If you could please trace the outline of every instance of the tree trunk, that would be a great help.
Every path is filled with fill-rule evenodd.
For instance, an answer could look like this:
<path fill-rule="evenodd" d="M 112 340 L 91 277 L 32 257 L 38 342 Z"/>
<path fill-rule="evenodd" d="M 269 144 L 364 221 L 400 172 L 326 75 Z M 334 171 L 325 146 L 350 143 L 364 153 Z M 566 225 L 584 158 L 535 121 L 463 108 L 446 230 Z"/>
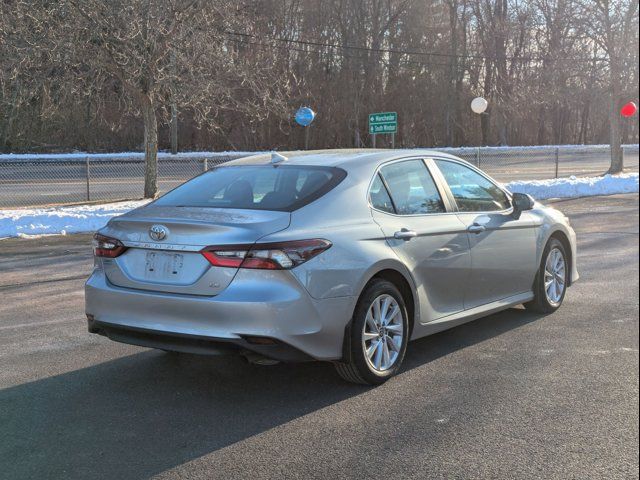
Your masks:
<path fill-rule="evenodd" d="M 178 112 L 176 103 L 173 100 L 171 103 L 171 111 L 170 132 L 171 154 L 177 154 L 178 150 Z"/>
<path fill-rule="evenodd" d="M 158 164 L 157 160 L 158 138 L 156 112 L 152 100 L 145 96 L 142 102 L 142 109 L 144 124 L 145 163 L 145 175 L 144 198 L 156 198 L 158 193 Z"/>
<path fill-rule="evenodd" d="M 619 81 L 618 70 L 612 61 L 611 70 L 611 80 L 609 106 L 610 139 L 611 161 L 608 173 L 613 174 L 621 173 L 624 168 L 622 151 L 621 146 L 621 142 L 620 119 L 618 109 L 619 89 Z"/>
<path fill-rule="evenodd" d="M 171 103 L 170 107 L 171 109 L 170 132 L 170 139 L 171 153 L 175 155 L 178 151 L 178 110 L 174 91 L 171 92 Z M 175 49 L 172 49 L 170 58 L 172 74 L 177 78 L 176 55 Z M 171 83 L 174 89 L 176 88 L 175 81 Z"/>
<path fill-rule="evenodd" d="M 497 118 L 498 127 L 499 145 L 504 146 L 508 145 L 508 137 L 507 126 L 508 120 L 504 105 L 500 105 L 498 109 L 498 113 Z"/>
<path fill-rule="evenodd" d="M 591 102 L 589 98 L 587 98 L 584 103 L 580 119 L 580 129 L 578 139 L 578 144 L 587 144 L 589 122 L 590 112 L 590 106 Z"/>
<path fill-rule="evenodd" d="M 2 150 L 8 150 L 9 137 L 16 117 L 17 110 L 16 106 L 18 93 L 20 88 L 20 84 L 19 80 L 16 80 L 12 96 L 10 109 L 6 119 L 6 124 L 2 136 L 2 142 L 0 146 Z"/>
<path fill-rule="evenodd" d="M 545 145 L 545 120 L 546 112 L 544 104 L 539 106 L 538 115 L 537 141 L 537 145 Z"/>
<path fill-rule="evenodd" d="M 481 119 L 481 134 L 482 138 L 481 145 L 487 147 L 490 143 L 490 128 L 491 116 L 493 112 L 493 108 L 491 105 L 486 112 L 480 115 Z M 489 63 L 486 67 L 486 71 L 484 79 L 484 85 L 483 90 L 485 99 L 491 102 L 491 93 L 493 86 L 493 67 Z"/>
<path fill-rule="evenodd" d="M 612 95 L 610 102 L 609 120 L 610 124 L 610 136 L 611 158 L 611 164 L 608 173 L 613 174 L 622 173 L 624 166 L 621 146 L 620 127 L 617 104 L 616 98 Z"/>
<path fill-rule="evenodd" d="M 450 56 L 447 75 L 446 100 L 445 105 L 445 129 L 446 145 L 450 147 L 454 145 L 454 130 L 456 121 L 455 110 L 457 98 L 455 98 L 456 88 L 456 81 L 458 74 L 458 60 L 457 56 L 458 42 L 457 28 L 458 12 L 458 7 L 457 2 L 449 2 L 449 28 L 451 33 L 450 42 Z"/>

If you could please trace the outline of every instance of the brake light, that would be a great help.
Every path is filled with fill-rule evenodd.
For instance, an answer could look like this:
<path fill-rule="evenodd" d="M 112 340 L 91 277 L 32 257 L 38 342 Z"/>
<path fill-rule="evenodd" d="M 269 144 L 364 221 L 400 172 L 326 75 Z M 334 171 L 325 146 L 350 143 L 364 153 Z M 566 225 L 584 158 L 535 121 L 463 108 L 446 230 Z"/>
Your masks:
<path fill-rule="evenodd" d="M 92 241 L 94 256 L 98 257 L 115 258 L 119 256 L 127 250 L 127 247 L 122 244 L 119 240 L 100 234 L 95 234 Z"/>
<path fill-rule="evenodd" d="M 206 247 L 200 252 L 213 266 L 239 268 L 280 270 L 293 268 L 311 259 L 331 247 L 332 242 L 322 239 L 305 240 L 256 244 L 249 245 L 215 246 Z"/>

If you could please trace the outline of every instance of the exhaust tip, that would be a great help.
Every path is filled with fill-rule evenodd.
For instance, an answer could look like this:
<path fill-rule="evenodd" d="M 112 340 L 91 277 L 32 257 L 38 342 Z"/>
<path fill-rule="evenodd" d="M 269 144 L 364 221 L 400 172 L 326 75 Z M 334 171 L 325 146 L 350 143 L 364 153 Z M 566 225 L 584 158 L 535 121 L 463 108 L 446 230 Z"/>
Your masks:
<path fill-rule="evenodd" d="M 267 366 L 272 366 L 281 363 L 280 361 L 273 359 L 251 352 L 244 352 L 243 355 L 248 363 L 256 365 Z"/>
<path fill-rule="evenodd" d="M 279 342 L 273 339 L 268 337 L 254 336 L 244 336 L 244 338 L 247 342 L 247 343 L 255 345 L 275 345 Z"/>

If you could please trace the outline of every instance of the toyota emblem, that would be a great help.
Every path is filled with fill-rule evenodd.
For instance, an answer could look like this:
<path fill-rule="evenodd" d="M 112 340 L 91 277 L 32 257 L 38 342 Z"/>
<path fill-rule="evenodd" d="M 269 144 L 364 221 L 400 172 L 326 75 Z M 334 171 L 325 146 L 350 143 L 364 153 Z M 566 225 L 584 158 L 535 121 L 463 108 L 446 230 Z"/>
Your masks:
<path fill-rule="evenodd" d="M 161 225 L 154 225 L 150 227 L 149 231 L 149 235 L 152 240 L 156 241 L 160 241 L 165 239 L 168 235 L 168 230 L 165 226 Z"/>

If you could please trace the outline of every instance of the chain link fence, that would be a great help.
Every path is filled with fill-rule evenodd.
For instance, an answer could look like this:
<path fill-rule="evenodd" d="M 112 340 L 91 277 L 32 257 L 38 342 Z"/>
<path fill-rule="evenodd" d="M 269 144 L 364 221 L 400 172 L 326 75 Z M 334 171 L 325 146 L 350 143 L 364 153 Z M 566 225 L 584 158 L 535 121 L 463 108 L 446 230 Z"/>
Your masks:
<path fill-rule="evenodd" d="M 524 147 L 492 147 L 439 149 L 457 156 L 477 166 L 497 180 L 504 182 L 519 180 L 542 180 L 574 176 L 597 176 L 606 172 L 610 165 L 610 147 L 606 145 L 595 145 L 591 146 L 546 146 Z M 624 166 L 626 170 L 638 172 L 639 168 L 639 145 L 623 145 Z"/>
<path fill-rule="evenodd" d="M 130 154 L 0 155 L 0 208 L 11 208 L 137 199 L 142 197 L 144 184 L 144 158 L 143 154 Z M 504 182 L 515 180 L 538 180 L 574 176 L 595 176 L 606 172 L 610 163 L 610 153 L 608 145 L 597 146 L 490 147 L 445 148 L 438 150 L 458 156 L 479 167 L 498 180 Z M 248 152 L 227 153 L 193 152 L 174 155 L 159 153 L 159 189 L 162 194 L 215 165 L 252 154 Z M 623 146 L 625 169 L 638 172 L 639 148 L 636 144 Z"/>
<path fill-rule="evenodd" d="M 144 185 L 144 154 L 93 154 L 87 155 L 71 154 L 67 155 L 13 155 L 6 159 L 0 154 L 0 208 L 39 206 L 140 199 L 143 195 Z M 197 153 L 171 155 L 159 154 L 158 163 L 158 183 L 160 192 L 164 193 L 205 171 L 215 165 L 248 155 L 247 153 L 229 154 Z"/>

